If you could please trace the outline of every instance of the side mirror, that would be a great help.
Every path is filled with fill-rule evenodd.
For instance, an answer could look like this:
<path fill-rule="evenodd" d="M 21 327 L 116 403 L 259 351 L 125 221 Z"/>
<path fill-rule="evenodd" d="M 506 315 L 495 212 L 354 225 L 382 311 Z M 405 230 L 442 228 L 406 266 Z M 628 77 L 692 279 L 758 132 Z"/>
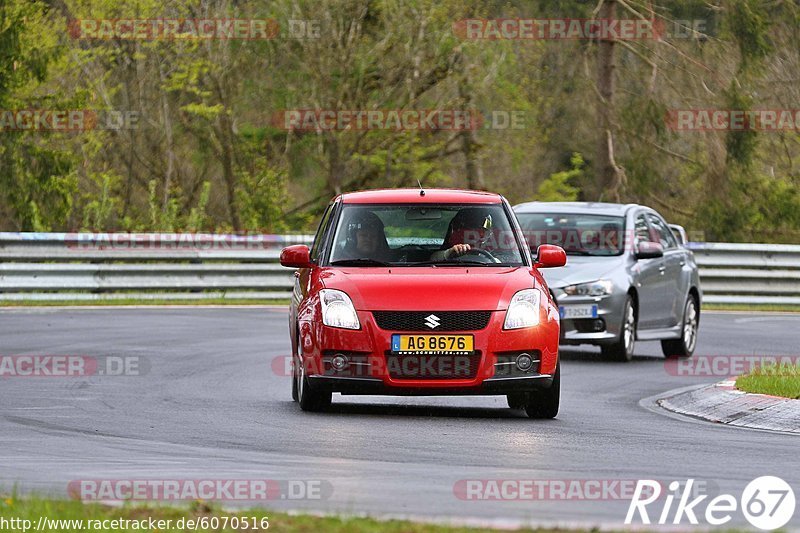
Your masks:
<path fill-rule="evenodd" d="M 308 268 L 311 266 L 309 246 L 305 245 L 295 245 L 284 248 L 281 252 L 280 257 L 280 264 L 285 267 L 300 268 Z"/>
<path fill-rule="evenodd" d="M 546 244 L 541 244 L 537 250 L 537 259 L 534 265 L 537 268 L 544 268 L 561 267 L 565 265 L 567 261 L 565 250 L 559 246 Z"/>
<path fill-rule="evenodd" d="M 682 226 L 675 224 L 669 224 L 669 227 L 673 234 L 676 238 L 681 246 L 686 246 L 688 241 L 687 234 L 685 230 Z"/>
<path fill-rule="evenodd" d="M 635 255 L 636 259 L 643 259 L 658 258 L 663 256 L 663 246 L 659 243 L 646 241 L 637 243 L 637 249 Z"/>

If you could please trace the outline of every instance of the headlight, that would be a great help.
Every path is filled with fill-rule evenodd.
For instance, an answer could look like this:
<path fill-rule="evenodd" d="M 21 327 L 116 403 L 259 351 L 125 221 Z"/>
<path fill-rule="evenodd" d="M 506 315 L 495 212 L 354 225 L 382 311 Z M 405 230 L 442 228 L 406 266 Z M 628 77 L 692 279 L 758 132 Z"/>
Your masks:
<path fill-rule="evenodd" d="M 592 282 L 567 286 L 563 289 L 566 294 L 573 296 L 577 295 L 582 296 L 603 296 L 611 294 L 613 289 L 613 283 L 609 280 L 600 280 Z"/>
<path fill-rule="evenodd" d="M 328 326 L 333 327 L 351 329 L 360 329 L 360 324 L 353 304 L 349 296 L 345 293 L 341 291 L 332 289 L 321 289 L 320 295 L 323 323 Z"/>
<path fill-rule="evenodd" d="M 515 329 L 534 326 L 538 325 L 540 320 L 540 291 L 537 289 L 524 289 L 516 293 L 513 297 L 506 312 L 506 316 L 503 329 Z"/>

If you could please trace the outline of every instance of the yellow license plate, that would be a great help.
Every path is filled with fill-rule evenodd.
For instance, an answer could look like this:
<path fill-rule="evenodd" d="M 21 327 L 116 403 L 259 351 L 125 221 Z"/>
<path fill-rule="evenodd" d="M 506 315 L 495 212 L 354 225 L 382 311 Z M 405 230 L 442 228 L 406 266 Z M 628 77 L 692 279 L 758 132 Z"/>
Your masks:
<path fill-rule="evenodd" d="M 408 335 L 394 334 L 392 337 L 392 351 L 396 353 L 439 353 L 444 354 L 472 352 L 474 349 L 474 340 L 472 335 Z"/>

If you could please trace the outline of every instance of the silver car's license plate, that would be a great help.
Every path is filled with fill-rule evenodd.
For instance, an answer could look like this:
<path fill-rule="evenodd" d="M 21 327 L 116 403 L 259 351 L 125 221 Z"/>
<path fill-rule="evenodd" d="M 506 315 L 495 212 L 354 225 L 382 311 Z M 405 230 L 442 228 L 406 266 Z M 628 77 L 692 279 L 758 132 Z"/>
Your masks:
<path fill-rule="evenodd" d="M 563 319 L 597 318 L 597 305 L 589 304 L 584 305 L 559 306 L 560 316 Z"/>

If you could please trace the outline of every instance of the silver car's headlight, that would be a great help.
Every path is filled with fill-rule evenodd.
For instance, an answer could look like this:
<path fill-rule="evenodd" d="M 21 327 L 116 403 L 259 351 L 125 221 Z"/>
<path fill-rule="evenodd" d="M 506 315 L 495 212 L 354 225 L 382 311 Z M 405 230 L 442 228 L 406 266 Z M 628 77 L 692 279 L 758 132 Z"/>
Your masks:
<path fill-rule="evenodd" d="M 515 293 L 508 307 L 503 328 L 507 330 L 535 326 L 539 324 L 540 318 L 539 310 L 540 302 L 540 291 L 537 289 L 525 289 Z"/>
<path fill-rule="evenodd" d="M 567 286 L 563 289 L 566 294 L 573 296 L 600 296 L 611 295 L 613 288 L 613 283 L 609 280 L 599 280 L 591 282 Z"/>
<path fill-rule="evenodd" d="M 360 323 L 358 319 L 356 311 L 350 298 L 345 292 L 333 289 L 322 289 L 320 292 L 320 298 L 322 309 L 322 314 L 323 324 L 332 327 L 351 329 L 360 329 Z"/>

